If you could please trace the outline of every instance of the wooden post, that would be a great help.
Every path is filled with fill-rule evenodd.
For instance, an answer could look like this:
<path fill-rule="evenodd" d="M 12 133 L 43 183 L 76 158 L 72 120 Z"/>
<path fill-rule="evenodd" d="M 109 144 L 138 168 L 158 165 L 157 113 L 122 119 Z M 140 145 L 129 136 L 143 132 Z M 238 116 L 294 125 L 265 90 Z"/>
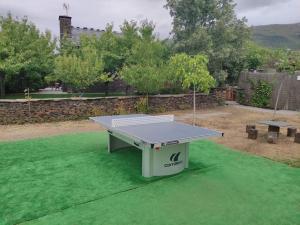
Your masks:
<path fill-rule="evenodd" d="M 297 128 L 292 127 L 288 127 L 290 128 L 287 128 L 287 137 L 295 137 L 295 135 L 297 132 Z"/>
<path fill-rule="evenodd" d="M 278 103 L 282 87 L 285 80 L 285 77 L 281 82 L 277 95 L 275 106 L 273 116 L 273 120 L 275 117 L 278 105 Z"/>
<path fill-rule="evenodd" d="M 258 130 L 254 129 L 250 129 L 248 132 L 248 138 L 251 139 L 256 140 L 258 136 Z"/>

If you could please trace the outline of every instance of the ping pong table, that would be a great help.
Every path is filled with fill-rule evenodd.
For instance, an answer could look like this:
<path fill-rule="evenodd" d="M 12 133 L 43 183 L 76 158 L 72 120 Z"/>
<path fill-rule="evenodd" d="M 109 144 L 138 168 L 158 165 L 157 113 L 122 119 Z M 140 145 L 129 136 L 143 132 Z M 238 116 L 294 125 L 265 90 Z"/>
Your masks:
<path fill-rule="evenodd" d="M 169 115 L 151 116 L 143 114 L 134 114 L 130 115 L 102 116 L 89 118 L 93 121 L 100 124 L 106 128 L 108 132 L 108 152 L 111 153 L 120 149 L 132 146 L 142 150 L 142 173 L 143 177 L 161 176 L 169 175 L 178 173 L 188 167 L 189 159 L 189 142 L 210 137 L 223 136 L 223 133 L 205 128 L 199 127 L 177 122 L 174 121 L 174 115 Z"/>

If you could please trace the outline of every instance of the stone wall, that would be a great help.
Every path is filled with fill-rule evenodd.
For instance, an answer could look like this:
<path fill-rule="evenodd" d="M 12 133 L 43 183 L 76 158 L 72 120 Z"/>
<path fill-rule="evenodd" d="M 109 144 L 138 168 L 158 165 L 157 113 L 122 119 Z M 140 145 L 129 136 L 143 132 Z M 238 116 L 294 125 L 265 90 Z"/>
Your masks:
<path fill-rule="evenodd" d="M 40 122 L 45 122 L 71 120 L 82 119 L 90 116 L 120 114 L 136 113 L 136 103 L 140 100 L 141 96 L 128 96 L 124 97 L 113 97 L 91 98 L 54 99 L 38 99 L 40 100 L 33 99 L 29 101 L 25 100 L 0 100 L 0 124 L 18 124 Z M 149 96 L 149 107 L 151 111 L 161 112 L 185 109 L 191 109 L 193 105 L 193 94 L 185 94 L 183 95 L 163 95 Z M 214 93 L 209 95 L 201 94 L 197 94 L 196 99 L 197 108 L 205 108 L 217 106 L 217 105 L 224 100 L 221 95 Z"/>

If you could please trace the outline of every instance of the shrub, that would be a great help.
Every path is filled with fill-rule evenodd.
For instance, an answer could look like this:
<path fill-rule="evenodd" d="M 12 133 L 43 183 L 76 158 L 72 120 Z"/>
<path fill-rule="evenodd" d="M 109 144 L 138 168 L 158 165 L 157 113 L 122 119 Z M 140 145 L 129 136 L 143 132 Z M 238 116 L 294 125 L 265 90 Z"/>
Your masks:
<path fill-rule="evenodd" d="M 237 92 L 237 102 L 243 105 L 247 104 L 246 103 L 246 97 L 245 90 L 243 89 L 238 89 Z"/>
<path fill-rule="evenodd" d="M 148 104 L 147 100 L 148 101 L 147 97 L 143 97 L 139 99 L 135 105 L 136 111 L 139 113 L 148 113 L 149 109 L 148 111 Z"/>
<path fill-rule="evenodd" d="M 259 80 L 255 86 L 254 89 L 254 94 L 252 97 L 251 102 L 253 106 L 260 107 L 265 107 L 269 106 L 271 96 L 272 92 L 272 85 L 265 81 Z"/>

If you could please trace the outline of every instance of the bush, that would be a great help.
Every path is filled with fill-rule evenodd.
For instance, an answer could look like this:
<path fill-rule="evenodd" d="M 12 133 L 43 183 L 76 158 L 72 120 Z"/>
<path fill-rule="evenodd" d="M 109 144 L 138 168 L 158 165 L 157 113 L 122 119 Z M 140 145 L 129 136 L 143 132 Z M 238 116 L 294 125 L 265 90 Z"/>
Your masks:
<path fill-rule="evenodd" d="M 142 97 L 144 98 L 140 98 L 137 102 L 135 106 L 137 112 L 140 113 L 148 113 L 148 101 L 147 97 Z"/>
<path fill-rule="evenodd" d="M 243 105 L 247 104 L 246 103 L 246 97 L 245 90 L 243 89 L 238 89 L 237 92 L 237 102 Z"/>
<path fill-rule="evenodd" d="M 255 92 L 251 100 L 252 105 L 256 107 L 268 107 L 269 105 L 272 92 L 272 85 L 265 81 L 259 80 L 255 86 L 254 88 Z"/>

